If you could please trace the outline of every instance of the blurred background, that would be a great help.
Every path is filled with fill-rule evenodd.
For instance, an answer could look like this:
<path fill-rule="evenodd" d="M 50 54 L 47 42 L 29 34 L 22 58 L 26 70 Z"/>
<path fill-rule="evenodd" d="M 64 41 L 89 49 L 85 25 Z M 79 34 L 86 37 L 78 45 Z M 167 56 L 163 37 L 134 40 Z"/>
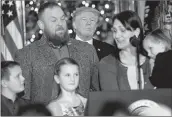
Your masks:
<path fill-rule="evenodd" d="M 161 1 L 161 0 L 157 1 L 143 0 L 51 0 L 58 2 L 59 6 L 61 6 L 65 13 L 67 17 L 68 31 L 71 37 L 71 38 L 75 38 L 75 34 L 72 27 L 72 14 L 75 9 L 82 6 L 91 7 L 96 9 L 100 11 L 101 15 L 99 20 L 100 24 L 95 33 L 94 37 L 95 39 L 103 41 L 112 45 L 115 43 L 112 37 L 111 27 L 112 25 L 112 17 L 116 14 L 122 11 L 127 10 L 132 10 L 138 13 L 142 21 L 144 28 L 144 33 L 145 35 L 157 28 L 163 29 L 165 33 L 168 37 L 172 39 L 172 1 L 170 0 Z M 37 24 L 38 17 L 37 16 L 40 5 L 45 2 L 50 0 L 31 0 L 13 1 L 11 2 L 7 0 L 2 0 L 2 14 L 1 19 L 2 33 L 1 37 L 3 38 L 1 45 L 1 58 L 6 59 L 13 59 L 14 53 L 15 53 L 15 49 L 19 49 L 32 43 L 40 39 L 43 33 L 39 28 Z M 20 36 L 19 37 L 17 33 L 10 37 L 8 37 L 9 33 L 11 34 L 9 30 L 9 29 L 13 30 L 11 32 L 14 33 L 15 27 L 8 27 L 11 21 L 15 21 L 15 17 L 17 17 Z M 8 39 L 12 37 L 14 44 L 9 45 L 12 41 Z M 8 11 L 14 11 L 12 13 Z M 9 28 L 7 32 L 5 31 Z"/>

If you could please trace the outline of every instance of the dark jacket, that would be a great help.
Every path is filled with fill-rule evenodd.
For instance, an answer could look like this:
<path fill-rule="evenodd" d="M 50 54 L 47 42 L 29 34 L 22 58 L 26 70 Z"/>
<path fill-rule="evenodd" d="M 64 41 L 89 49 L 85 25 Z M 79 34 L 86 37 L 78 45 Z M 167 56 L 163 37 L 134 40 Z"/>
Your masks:
<path fill-rule="evenodd" d="M 152 76 L 150 78 L 152 84 L 158 88 L 172 88 L 172 50 L 162 53 L 158 54 L 155 60 L 155 64 L 153 69 Z"/>
<path fill-rule="evenodd" d="M 108 55 L 113 53 L 117 53 L 115 47 L 116 46 L 113 46 L 107 43 L 94 39 L 93 40 L 93 46 L 95 47 L 99 60 L 100 60 L 106 56 L 108 56 Z"/>

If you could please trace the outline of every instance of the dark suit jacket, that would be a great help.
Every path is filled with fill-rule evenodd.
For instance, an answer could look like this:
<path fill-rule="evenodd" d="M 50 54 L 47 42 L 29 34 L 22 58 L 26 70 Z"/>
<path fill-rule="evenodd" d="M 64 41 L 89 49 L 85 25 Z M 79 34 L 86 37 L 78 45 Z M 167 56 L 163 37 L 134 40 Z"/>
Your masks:
<path fill-rule="evenodd" d="M 125 67 L 113 56 L 115 55 L 108 55 L 108 56 L 102 59 L 97 66 L 98 78 L 96 77 L 97 76 L 93 77 L 93 86 L 94 86 L 96 90 L 108 91 L 123 90 L 130 90 L 129 81 L 128 83 L 127 74 L 127 67 Z M 144 88 L 147 89 L 153 89 L 153 87 L 149 80 L 150 70 L 149 63 L 147 59 L 144 64 L 141 66 L 143 70 L 144 80 Z"/>
<path fill-rule="evenodd" d="M 158 54 L 155 60 L 155 64 L 153 70 L 152 75 L 150 79 L 152 84 L 158 88 L 172 88 L 172 50 L 162 53 Z"/>
<path fill-rule="evenodd" d="M 99 60 L 100 60 L 106 56 L 109 56 L 107 55 L 114 53 L 118 53 L 115 51 L 117 51 L 115 47 L 107 43 L 94 39 L 93 40 L 93 46 L 95 47 Z"/>
<path fill-rule="evenodd" d="M 26 83 L 25 88 L 26 95 L 24 96 L 26 99 L 30 99 L 33 102 L 39 102 L 48 103 L 53 97 L 52 96 L 52 92 L 54 80 L 54 66 L 57 61 L 56 55 L 55 54 L 51 47 L 48 45 L 44 36 L 42 36 L 41 40 L 39 40 L 32 44 L 25 47 L 17 52 L 15 60 L 20 63 L 21 67 L 23 71 L 23 75 L 26 79 Z M 69 52 L 69 56 L 78 62 L 80 66 L 80 74 L 79 89 L 79 93 L 85 97 L 89 96 L 88 95 L 89 90 L 90 86 L 90 80 L 92 75 L 93 69 L 92 71 L 94 64 L 98 63 L 98 58 L 94 47 L 85 42 L 78 41 L 73 39 L 71 39 L 69 44 L 68 47 Z"/>

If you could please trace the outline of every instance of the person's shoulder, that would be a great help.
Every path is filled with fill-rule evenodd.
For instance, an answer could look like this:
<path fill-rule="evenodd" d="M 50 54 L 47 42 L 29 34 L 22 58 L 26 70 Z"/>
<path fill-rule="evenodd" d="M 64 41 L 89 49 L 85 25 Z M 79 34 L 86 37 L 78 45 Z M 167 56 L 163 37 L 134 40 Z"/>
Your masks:
<path fill-rule="evenodd" d="M 50 102 L 47 106 L 48 109 L 52 110 L 56 109 L 54 110 L 61 110 L 60 104 L 59 104 L 58 100 L 54 100 Z"/>
<path fill-rule="evenodd" d="M 58 101 L 59 100 L 54 100 L 52 101 L 46 106 L 48 110 L 52 113 L 53 116 L 62 116 L 62 110 L 60 105 Z"/>
<path fill-rule="evenodd" d="M 22 98 L 18 98 L 19 103 L 21 103 L 21 105 L 26 105 L 31 104 L 31 101 L 27 99 Z"/>
<path fill-rule="evenodd" d="M 156 56 L 155 63 L 158 64 L 156 63 L 161 64 L 167 63 L 165 64 L 171 65 L 172 63 L 171 59 L 172 61 L 172 50 L 169 50 L 169 51 L 161 53 L 160 53 Z"/>
<path fill-rule="evenodd" d="M 109 48 L 114 48 L 114 46 L 102 41 L 95 39 L 93 39 L 93 43 L 96 45 L 97 45 Z"/>
<path fill-rule="evenodd" d="M 47 106 L 48 107 L 52 108 L 53 107 L 57 105 L 59 105 L 58 102 L 58 100 L 52 100 L 52 102 L 51 100 Z"/>
<path fill-rule="evenodd" d="M 112 64 L 117 62 L 117 58 L 112 54 L 109 55 L 105 57 L 100 60 L 100 63 L 105 64 Z"/>
<path fill-rule="evenodd" d="M 72 45 L 83 48 L 89 48 L 87 49 L 92 48 L 93 48 L 93 45 L 91 45 L 86 42 L 85 42 L 78 40 L 74 39 L 70 39 Z"/>
<path fill-rule="evenodd" d="M 17 50 L 16 53 L 16 54 L 18 53 L 25 54 L 23 53 L 28 53 L 28 51 L 32 51 L 33 49 L 37 48 L 36 42 L 33 43 L 28 45 L 27 45 L 22 48 Z"/>
<path fill-rule="evenodd" d="M 84 53 L 90 56 L 91 57 L 95 54 L 97 54 L 95 49 L 93 45 L 89 44 L 86 42 L 81 41 L 74 39 L 72 40 L 71 41 L 71 46 L 69 46 L 69 50 L 71 48 L 75 48 L 77 51 L 78 52 Z"/>
<path fill-rule="evenodd" d="M 87 101 L 87 98 L 84 97 L 79 94 L 76 95 L 81 99 L 85 101 Z"/>
<path fill-rule="evenodd" d="M 23 53 L 29 51 L 31 45 L 26 45 L 28 46 L 24 46 L 23 48 L 17 50 L 16 53 Z"/>
<path fill-rule="evenodd" d="M 170 58 L 171 60 L 172 56 L 172 50 L 169 50 L 169 51 L 161 53 L 156 56 L 159 58 L 164 58 L 162 59 L 166 58 Z"/>
<path fill-rule="evenodd" d="M 87 102 L 87 98 L 85 98 L 79 94 L 76 95 L 80 98 L 80 99 L 84 105 L 85 106 Z"/>

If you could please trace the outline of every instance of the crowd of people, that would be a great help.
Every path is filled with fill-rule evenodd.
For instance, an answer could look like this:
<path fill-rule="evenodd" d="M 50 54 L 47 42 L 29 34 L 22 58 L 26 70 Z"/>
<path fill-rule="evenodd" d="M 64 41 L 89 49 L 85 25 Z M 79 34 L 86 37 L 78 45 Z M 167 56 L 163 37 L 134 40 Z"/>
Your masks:
<path fill-rule="evenodd" d="M 75 116 L 84 115 L 89 92 L 98 91 L 142 90 L 147 89 L 172 88 L 172 81 L 171 83 L 172 73 L 171 71 L 172 67 L 172 52 L 171 48 L 172 40 L 165 35 L 161 29 L 157 29 L 153 31 L 144 38 L 142 23 L 137 13 L 129 10 L 118 13 L 113 18 L 113 24 L 112 28 L 113 38 L 116 43 L 117 47 L 108 44 L 92 38 L 99 23 L 98 18 L 101 14 L 98 10 L 88 7 L 84 7 L 76 8 L 76 10 L 73 14 L 73 27 L 76 34 L 75 40 L 69 37 L 65 14 L 59 5 L 55 2 L 45 2 L 40 7 L 38 13 L 38 19 L 37 23 L 39 27 L 43 32 L 41 39 L 17 51 L 15 55 L 15 61 L 2 61 L 1 64 L 1 115 L 3 116 L 7 115 L 11 116 L 16 115 L 34 115 Z"/>

